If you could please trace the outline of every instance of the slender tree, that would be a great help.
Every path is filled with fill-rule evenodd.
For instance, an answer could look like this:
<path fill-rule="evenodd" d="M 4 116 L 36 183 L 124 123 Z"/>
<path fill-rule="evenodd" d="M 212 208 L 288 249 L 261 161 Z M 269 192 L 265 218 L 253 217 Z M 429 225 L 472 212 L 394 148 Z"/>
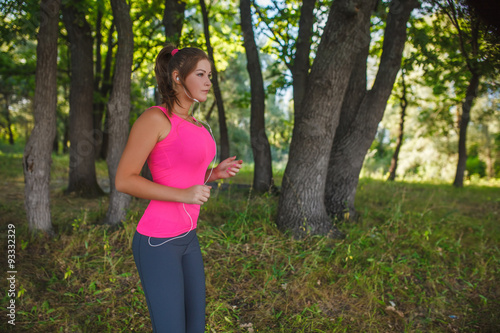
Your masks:
<path fill-rule="evenodd" d="M 473 11 L 467 10 L 463 2 L 459 1 L 455 4 L 453 0 L 439 1 L 433 1 L 449 19 L 451 23 L 454 27 L 459 41 L 459 45 L 462 57 L 470 74 L 464 99 L 461 106 L 461 112 L 458 123 L 459 131 L 458 154 L 458 159 L 455 177 L 453 184 L 456 187 L 463 187 L 463 180 L 466 168 L 467 154 L 467 149 L 466 145 L 467 139 L 467 130 L 470 119 L 470 112 L 475 99 L 476 99 L 481 77 L 483 74 L 481 70 L 479 57 L 481 45 L 481 22 Z"/>
<path fill-rule="evenodd" d="M 112 90 L 112 80 L 113 60 L 115 57 L 115 45 L 113 35 L 115 31 L 115 22 L 113 21 L 108 31 L 106 53 L 104 59 L 104 67 L 102 70 L 102 77 L 100 81 L 100 86 L 98 96 L 100 96 L 101 102 L 99 109 L 94 112 L 97 117 L 94 122 L 95 130 L 94 128 L 96 134 L 102 134 L 97 136 L 97 143 L 100 144 L 100 149 L 99 158 L 105 159 L 107 155 L 108 144 L 107 113 L 104 102 L 109 98 L 110 91 Z"/>
<path fill-rule="evenodd" d="M 103 63 L 102 45 L 106 41 L 103 37 L 103 32 L 107 29 L 105 23 L 106 19 L 105 10 L 105 5 L 103 0 L 99 0 L 96 4 L 97 8 L 97 14 L 95 24 L 95 48 L 94 91 L 93 122 L 95 137 L 95 155 L 96 159 L 105 159 L 107 154 L 108 134 L 104 120 L 106 119 L 106 101 L 108 100 L 110 91 L 112 86 L 111 81 L 111 69 L 114 50 L 113 34 L 115 29 L 113 20 L 107 32 L 107 44 L 106 51 L 104 55 L 104 67 Z"/>
<path fill-rule="evenodd" d="M 97 15 L 95 25 L 95 60 L 94 67 L 95 65 L 94 74 L 94 94 L 98 97 L 94 99 L 93 112 L 93 123 L 95 133 L 102 132 L 101 129 L 102 118 L 104 111 L 104 96 L 100 96 L 100 88 L 102 77 L 102 61 L 101 46 L 103 37 L 102 32 L 103 7 L 101 2 L 97 2 Z M 95 158 L 97 159 L 101 156 L 102 140 L 95 140 Z"/>
<path fill-rule="evenodd" d="M 256 191 L 261 192 L 270 191 L 272 184 L 272 160 L 270 147 L 265 128 L 265 100 L 264 85 L 258 51 L 254 36 L 250 3 L 250 0 L 240 0 L 241 25 L 247 58 L 247 68 L 249 73 L 251 86 L 251 114 L 250 133 L 255 166 L 254 170 L 253 187 Z"/>
<path fill-rule="evenodd" d="M 81 196 L 92 197 L 103 194 L 97 182 L 95 167 L 95 134 L 93 123 L 93 54 L 91 30 L 81 6 L 75 2 L 70 4 L 63 4 L 62 9 L 64 22 L 68 35 L 71 51 L 71 57 L 70 110 L 69 136 L 70 140 L 70 160 L 68 193 L 74 192 Z"/>
<path fill-rule="evenodd" d="M 273 1 L 271 8 L 278 13 L 270 17 L 260 8 L 254 3 L 259 18 L 265 25 L 270 33 L 268 36 L 276 45 L 278 55 L 282 61 L 292 74 L 294 109 L 295 113 L 300 106 L 307 87 L 307 80 L 309 75 L 310 65 L 310 55 L 312 43 L 312 38 L 315 32 L 313 28 L 318 19 L 314 16 L 314 11 L 316 4 L 316 0 L 305 0 L 301 2 L 300 11 L 291 11 L 286 8 L 288 6 L 285 2 L 283 8 Z M 296 17 L 298 12 L 301 17 Z M 295 32 L 298 27 L 297 37 Z"/>
<path fill-rule="evenodd" d="M 400 150 L 403 143 L 404 131 L 404 126 L 406 111 L 408 104 L 407 93 L 407 89 L 405 81 L 405 71 L 406 70 L 402 69 L 401 76 L 401 86 L 402 92 L 400 98 L 399 97 L 400 102 L 401 112 L 399 126 L 398 135 L 395 150 L 391 159 L 391 164 L 389 169 L 389 173 L 388 180 L 393 181 L 395 180 Z"/>
<path fill-rule="evenodd" d="M 224 105 L 220 89 L 217 68 L 216 70 L 215 64 L 213 48 L 212 48 L 210 40 L 209 23 L 208 12 L 206 7 L 205 0 L 200 0 L 201 11 L 202 13 L 204 33 L 205 37 L 207 50 L 209 58 L 213 64 L 212 77 L 213 87 L 217 105 L 219 118 L 220 144 L 220 160 L 223 160 L 229 157 L 230 149 L 227 125 L 226 120 Z"/>
<path fill-rule="evenodd" d="M 324 202 L 325 185 L 328 167 L 328 159 L 339 117 L 343 99 L 354 63 L 354 57 L 369 41 L 363 28 L 370 20 L 371 13 L 375 5 L 376 0 L 362 0 L 356 1 L 340 0 L 333 2 L 309 77 L 307 87 L 301 105 L 295 115 L 295 124 L 290 148 L 289 159 L 283 179 L 282 192 L 279 202 L 277 224 L 281 230 L 289 230 L 294 234 L 300 236 L 311 234 L 339 234 L 327 213 Z"/>
<path fill-rule="evenodd" d="M 12 125 L 10 110 L 9 111 L 10 106 L 10 102 L 11 92 L 9 91 L 4 91 L 2 88 L 0 91 L 4 97 L 5 103 L 3 114 L 4 114 L 5 124 L 0 124 L 3 127 L 7 130 L 8 140 L 10 145 L 14 145 L 14 135 L 12 129 Z"/>
<path fill-rule="evenodd" d="M 25 180 L 25 207 L 30 230 L 34 231 L 38 230 L 53 234 L 50 211 L 50 190 L 49 186 L 52 146 L 56 132 L 57 78 L 57 47 L 60 0 L 42 0 L 40 7 L 40 13 L 43 18 L 38 34 L 37 55 L 37 61 L 35 79 L 34 111 L 35 125 L 25 147 L 23 159 L 23 168 Z"/>
<path fill-rule="evenodd" d="M 310 66 L 310 54 L 313 32 L 313 27 L 315 20 L 314 11 L 316 0 L 304 0 L 301 9 L 298 37 L 295 46 L 295 55 L 293 63 L 289 67 L 291 71 L 293 79 L 293 95 L 295 112 L 297 112 L 297 108 L 301 105 L 306 89 Z"/>
<path fill-rule="evenodd" d="M 341 220 L 355 217 L 354 201 L 360 173 L 365 156 L 375 137 L 378 125 L 382 118 L 397 75 L 401 67 L 402 54 L 406 40 L 407 23 L 411 13 L 419 4 L 417 0 L 395 0 L 391 2 L 384 34 L 383 49 L 377 74 L 372 89 L 366 90 L 366 65 L 369 51 L 368 47 L 363 48 L 355 57 L 356 63 L 349 79 L 349 86 L 342 107 L 338 129 L 335 134 L 329 164 L 325 200 L 329 215 Z M 363 29 L 369 29 L 368 25 Z"/>
<path fill-rule="evenodd" d="M 108 165 L 108 170 L 110 182 L 110 202 L 106 217 L 106 223 L 111 224 L 116 224 L 125 219 L 126 213 L 131 197 L 128 195 L 117 191 L 115 187 L 115 179 L 117 167 L 128 137 L 129 127 L 129 115 L 131 108 L 131 80 L 134 45 L 132 23 L 130 16 L 130 8 L 125 0 L 111 0 L 112 9 L 118 35 L 118 48 L 116 56 L 116 65 L 115 74 L 113 80 L 113 87 L 108 105 L 108 110 L 109 148 L 106 161 Z"/>

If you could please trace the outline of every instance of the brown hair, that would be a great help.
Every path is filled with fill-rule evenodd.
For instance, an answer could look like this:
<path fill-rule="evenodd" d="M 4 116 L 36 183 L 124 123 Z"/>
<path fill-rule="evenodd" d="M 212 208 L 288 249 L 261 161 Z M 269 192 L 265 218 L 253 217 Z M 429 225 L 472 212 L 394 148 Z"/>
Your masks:
<path fill-rule="evenodd" d="M 178 71 L 179 74 L 177 83 L 185 87 L 185 78 L 196 69 L 196 66 L 200 60 L 206 59 L 210 62 L 209 58 L 205 52 L 197 48 L 188 47 L 186 48 L 180 49 L 172 56 L 172 51 L 176 49 L 174 45 L 167 45 L 161 50 L 157 56 L 154 70 L 159 92 L 164 103 L 170 115 L 173 109 L 174 103 L 180 105 L 174 87 L 174 83 L 172 75 L 173 71 Z M 192 94 L 188 91 L 186 92 L 191 95 Z"/>

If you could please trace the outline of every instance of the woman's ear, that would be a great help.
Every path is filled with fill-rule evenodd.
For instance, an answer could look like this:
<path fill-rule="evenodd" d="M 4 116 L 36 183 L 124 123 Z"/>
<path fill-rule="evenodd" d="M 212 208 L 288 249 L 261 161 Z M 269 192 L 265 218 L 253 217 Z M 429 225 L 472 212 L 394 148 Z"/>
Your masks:
<path fill-rule="evenodd" d="M 172 79 L 174 83 L 179 84 L 180 84 L 179 72 L 177 71 L 173 71 L 172 75 Z"/>

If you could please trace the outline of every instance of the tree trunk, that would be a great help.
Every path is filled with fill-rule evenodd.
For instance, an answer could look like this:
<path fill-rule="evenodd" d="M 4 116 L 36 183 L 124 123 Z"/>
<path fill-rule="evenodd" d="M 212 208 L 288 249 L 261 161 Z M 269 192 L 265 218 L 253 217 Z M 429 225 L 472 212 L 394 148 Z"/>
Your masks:
<path fill-rule="evenodd" d="M 354 219 L 355 215 L 354 202 L 359 176 L 365 156 L 375 137 L 378 125 L 382 118 L 398 72 L 401 66 L 401 60 L 406 38 L 406 26 L 411 12 L 419 3 L 415 0 L 396 0 L 391 3 L 384 36 L 383 50 L 377 75 L 372 89 L 368 91 L 361 86 L 366 84 L 366 76 L 361 83 L 351 82 L 353 98 L 345 99 L 340 118 L 339 127 L 334 139 L 330 159 L 325 197 L 328 213 L 337 220 Z M 366 64 L 368 54 L 365 49 L 363 56 L 358 55 L 356 67 Z M 360 74 L 351 75 L 350 80 L 359 80 Z"/>
<path fill-rule="evenodd" d="M 253 188 L 258 192 L 265 192 L 270 190 L 273 184 L 272 171 L 272 160 L 269 142 L 265 130 L 265 99 L 264 86 L 261 67 L 257 48 L 254 37 L 251 11 L 250 6 L 250 0 L 240 0 L 241 25 L 247 58 L 247 68 L 249 73 L 251 86 L 251 118 L 250 129 L 252 148 L 255 166 L 254 171 Z"/>
<path fill-rule="evenodd" d="M 494 161 L 493 157 L 492 148 L 491 137 L 489 132 L 489 128 L 487 124 L 484 124 L 484 126 L 482 126 L 482 131 L 484 136 L 485 142 L 484 149 L 485 147 L 486 154 L 485 152 L 486 168 L 486 175 L 488 180 L 495 178 L 494 171 Z"/>
<path fill-rule="evenodd" d="M 180 42 L 180 38 L 182 33 L 182 29 L 184 20 L 184 13 L 186 6 L 186 2 L 179 0 L 165 0 L 165 7 L 164 14 L 162 22 L 165 28 L 166 42 L 173 44 L 178 46 Z"/>
<path fill-rule="evenodd" d="M 395 180 L 399 153 L 403 142 L 404 132 L 404 125 L 407 105 L 408 105 L 406 94 L 405 74 L 403 69 L 401 76 L 402 88 L 402 95 L 400 99 L 401 113 L 399 127 L 399 131 L 395 149 L 393 156 L 392 156 L 388 180 L 393 181 Z"/>
<path fill-rule="evenodd" d="M 104 110 L 104 101 L 106 96 L 101 95 L 101 91 L 100 89 L 103 75 L 102 70 L 102 56 L 101 52 L 102 36 L 102 19 L 103 13 L 101 7 L 98 7 L 95 29 L 95 53 L 94 88 L 94 95 L 97 97 L 93 106 L 93 124 L 95 133 L 102 133 L 102 117 Z M 95 158 L 98 159 L 101 157 L 102 141 L 102 135 L 99 135 L 98 140 L 94 141 L 95 147 Z"/>
<path fill-rule="evenodd" d="M 56 133 L 54 137 L 52 148 L 52 152 L 56 154 L 60 153 L 59 152 L 59 143 L 57 131 L 57 125 L 56 128 Z"/>
<path fill-rule="evenodd" d="M 109 142 L 107 160 L 110 183 L 110 201 L 106 217 L 106 223 L 111 224 L 117 224 L 125 219 L 131 196 L 117 191 L 115 187 L 115 180 L 116 172 L 122 152 L 126 144 L 129 130 L 129 115 L 131 107 L 130 97 L 134 42 L 133 38 L 132 23 L 130 16 L 130 10 L 125 0 L 111 0 L 112 9 L 118 35 L 118 48 L 116 58 L 115 74 L 113 80 L 113 87 L 108 105 L 109 114 L 108 123 L 109 135 L 108 133 Z"/>
<path fill-rule="evenodd" d="M 213 49 L 210 42 L 209 23 L 208 18 L 208 14 L 204 0 L 200 0 L 201 11 L 203 17 L 204 33 L 206 41 L 207 50 L 209 58 L 213 64 L 212 77 L 213 88 L 218 110 L 219 120 L 220 142 L 220 154 L 219 156 L 220 162 L 230 156 L 229 155 L 230 148 L 229 143 L 228 132 L 224 107 L 222 96 L 219 85 L 218 80 L 218 73 L 215 64 Z"/>
<path fill-rule="evenodd" d="M 338 192 L 343 195 L 346 193 L 348 199 L 354 200 L 355 192 L 350 192 L 351 188 L 350 184 L 358 179 L 353 179 L 357 175 L 355 171 L 351 175 L 349 169 L 353 167 L 352 162 L 343 158 L 344 151 L 350 152 L 353 147 L 346 147 L 340 151 L 341 144 L 344 143 L 341 138 L 348 139 L 352 130 L 350 126 L 355 123 L 358 112 L 363 99 L 366 94 L 367 80 L 366 74 L 367 66 L 367 59 L 370 46 L 368 42 L 363 49 L 355 56 L 355 65 L 350 75 L 348 87 L 345 94 L 341 110 L 339 124 L 333 140 L 333 144 L 329 163 L 327 181 L 325 192 L 325 202 L 327 211 L 331 216 L 331 201 Z M 334 215 L 336 220 L 349 219 L 349 210 L 342 206 L 342 211 Z M 370 28 L 370 23 L 366 22 L 363 28 L 366 34 L 369 34 Z M 334 174 L 338 177 L 342 177 L 336 184 L 335 188 L 332 183 L 334 180 L 332 178 Z M 338 161 L 339 165 L 335 167 L 335 174 L 332 170 L 332 161 Z M 345 203 L 349 201 L 342 197 L 340 202 Z"/>
<path fill-rule="evenodd" d="M 337 127 L 342 102 L 354 61 L 353 56 L 368 42 L 362 28 L 369 19 L 376 0 L 361 0 L 354 3 L 349 0 L 340 0 L 333 3 L 308 80 L 308 86 L 299 110 L 295 114 L 295 124 L 290 148 L 289 159 L 283 179 L 282 192 L 279 202 L 277 224 L 280 230 L 290 230 L 294 235 L 301 236 L 312 234 L 327 234 L 340 235 L 327 214 L 324 202 L 324 194 L 329 156 L 335 131 Z"/>
<path fill-rule="evenodd" d="M 98 94 L 101 98 L 101 101 L 98 105 L 96 110 L 94 110 L 94 120 L 95 132 L 98 136 L 96 137 L 97 141 L 96 146 L 99 150 L 96 154 L 97 158 L 106 159 L 107 156 L 108 144 L 107 112 L 104 101 L 108 99 L 108 96 L 112 88 L 112 80 L 111 75 L 114 55 L 113 51 L 114 47 L 113 39 L 113 35 L 115 28 L 115 22 L 113 21 L 108 33 L 108 39 L 106 57 L 105 55 L 104 69 L 102 73 L 102 78 L 100 81 L 100 88 Z"/>
<path fill-rule="evenodd" d="M 97 183 L 95 168 L 95 152 L 94 139 L 95 135 L 93 123 L 93 54 L 91 30 L 84 13 L 80 12 L 75 6 L 68 6 L 62 5 L 64 23 L 68 32 L 68 38 L 70 43 L 71 55 L 70 108 L 70 122 L 69 126 L 70 146 L 69 182 L 66 193 L 74 192 L 81 196 L 88 197 L 93 197 L 103 194 Z"/>
<path fill-rule="evenodd" d="M 302 101 L 307 85 L 307 81 L 309 73 L 310 63 L 310 52 L 314 21 L 314 11 L 316 0 L 304 0 L 301 9 L 300 16 L 298 37 L 295 46 L 295 55 L 293 64 L 291 67 L 293 82 L 293 89 L 294 111 L 296 112 Z"/>
<path fill-rule="evenodd" d="M 53 235 L 50 211 L 50 187 L 49 189 L 52 144 L 56 133 L 57 81 L 57 47 L 60 0 L 42 0 L 40 13 L 44 17 L 38 33 L 37 54 L 37 61 L 35 79 L 34 112 L 35 124 L 24 150 L 23 163 L 23 168 L 25 179 L 25 207 L 30 231 L 40 230 Z"/>
<path fill-rule="evenodd" d="M 5 110 L 5 116 L 7 124 L 7 126 L 6 124 L 8 134 L 9 142 L 10 145 L 14 145 L 14 137 L 12 129 L 12 123 L 10 117 L 10 113 L 9 109 L 10 105 L 10 93 L 6 93 L 5 96 L 6 105 Z"/>
<path fill-rule="evenodd" d="M 467 130 L 468 124 L 470 120 L 470 112 L 474 101 L 477 95 L 477 91 L 479 86 L 480 79 L 480 75 L 474 71 L 470 80 L 467 88 L 465 100 L 462 104 L 462 113 L 460 118 L 459 127 L 459 133 L 458 154 L 459 154 L 455 178 L 453 184 L 456 187 L 463 187 L 463 180 L 466 167 L 467 155 L 466 141 L 467 135 Z"/>
<path fill-rule="evenodd" d="M 69 150 L 69 116 L 64 116 L 64 118 L 62 119 L 64 123 L 63 138 L 62 145 L 63 145 L 62 149 L 62 153 L 64 154 L 68 154 Z"/>

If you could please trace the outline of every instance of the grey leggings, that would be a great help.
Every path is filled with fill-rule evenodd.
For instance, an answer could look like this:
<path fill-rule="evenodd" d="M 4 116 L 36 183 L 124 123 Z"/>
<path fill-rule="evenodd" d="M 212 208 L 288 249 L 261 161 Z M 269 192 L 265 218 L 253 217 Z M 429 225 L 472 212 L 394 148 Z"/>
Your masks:
<path fill-rule="evenodd" d="M 136 232 L 134 236 L 132 245 L 134 258 L 146 298 L 154 333 L 203 333 L 205 326 L 205 280 L 203 263 L 196 230 L 192 230 L 187 236 L 173 240 L 157 247 L 150 246 L 149 242 L 154 245 L 163 242 L 169 238 L 157 238 L 145 236 Z"/>

